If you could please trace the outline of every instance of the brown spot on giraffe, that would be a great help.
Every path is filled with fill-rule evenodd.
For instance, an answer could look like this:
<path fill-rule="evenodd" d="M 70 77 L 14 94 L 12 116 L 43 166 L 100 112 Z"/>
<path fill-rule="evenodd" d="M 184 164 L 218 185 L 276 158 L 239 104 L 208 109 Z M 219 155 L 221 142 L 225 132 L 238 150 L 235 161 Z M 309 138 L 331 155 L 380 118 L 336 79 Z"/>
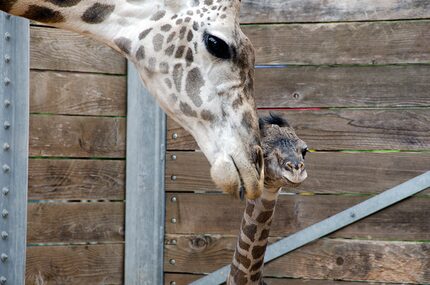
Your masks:
<path fill-rule="evenodd" d="M 199 68 L 196 67 L 194 68 L 188 72 L 186 80 L 186 91 L 188 95 L 194 104 L 195 106 L 199 107 L 201 106 L 203 102 L 201 97 L 200 96 L 200 91 L 201 89 L 204 85 L 204 80 L 202 76 Z"/>
<path fill-rule="evenodd" d="M 270 233 L 270 229 L 264 229 L 261 233 L 259 240 L 260 241 L 266 240 L 269 236 Z"/>
<path fill-rule="evenodd" d="M 163 74 L 168 74 L 169 70 L 169 66 L 167 62 L 162 62 L 159 64 L 160 72 Z"/>
<path fill-rule="evenodd" d="M 8 12 L 12 9 L 13 5 L 18 1 L 15 0 L 2 0 L 0 3 L 0 10 L 7 12 Z"/>
<path fill-rule="evenodd" d="M 185 51 L 185 49 L 187 47 L 183 46 L 179 46 L 176 51 L 175 56 L 177 58 L 182 58 L 183 55 Z"/>
<path fill-rule="evenodd" d="M 175 45 L 171 45 L 165 50 L 165 54 L 168 56 L 174 55 L 173 54 L 175 49 Z"/>
<path fill-rule="evenodd" d="M 273 210 L 268 210 L 270 211 L 267 211 L 260 213 L 256 219 L 257 222 L 260 223 L 265 223 L 271 218 L 273 214 Z"/>
<path fill-rule="evenodd" d="M 150 19 L 150 20 L 155 21 L 157 21 L 161 19 L 166 15 L 166 11 L 164 10 L 160 10 L 158 11 L 153 15 L 152 16 Z"/>
<path fill-rule="evenodd" d="M 172 27 L 170 24 L 167 24 L 163 25 L 160 29 L 162 30 L 160 31 L 166 32 L 170 31 Z"/>
<path fill-rule="evenodd" d="M 55 5 L 61 7 L 71 7 L 76 5 L 82 1 L 80 0 L 44 0 L 54 4 Z"/>
<path fill-rule="evenodd" d="M 191 49 L 192 48 L 188 48 L 185 58 L 187 62 L 187 66 L 190 66 L 191 64 L 194 60 L 193 53 Z"/>
<path fill-rule="evenodd" d="M 246 210 L 246 214 L 250 217 L 252 217 L 253 212 L 254 210 L 255 205 L 252 203 L 248 201 L 247 200 Z"/>
<path fill-rule="evenodd" d="M 168 36 L 167 41 L 167 43 L 169 43 L 173 40 L 176 35 L 176 32 L 174 31 Z"/>
<path fill-rule="evenodd" d="M 183 113 L 185 115 L 191 117 L 197 117 L 197 112 L 193 110 L 189 104 L 182 102 L 180 102 L 180 109 Z"/>
<path fill-rule="evenodd" d="M 261 259 L 254 263 L 250 269 L 251 273 L 253 271 L 259 270 L 263 264 L 264 262 L 264 258 L 261 258 Z"/>
<path fill-rule="evenodd" d="M 256 245 L 255 245 L 252 250 L 252 256 L 254 259 L 258 259 L 259 258 L 265 253 L 266 247 L 267 245 L 260 246 Z"/>
<path fill-rule="evenodd" d="M 246 251 L 248 251 L 250 247 L 250 245 L 245 242 L 240 238 L 239 237 L 239 242 L 238 244 L 240 248 Z"/>
<path fill-rule="evenodd" d="M 128 39 L 124 37 L 122 37 L 115 39 L 114 42 L 120 50 L 126 54 L 130 54 L 131 46 L 131 40 Z"/>
<path fill-rule="evenodd" d="M 60 23 L 65 21 L 64 17 L 59 11 L 55 11 L 49 8 L 36 5 L 30 5 L 27 11 L 21 16 L 35 21 L 36 21 L 44 23 Z"/>
<path fill-rule="evenodd" d="M 235 256 L 236 260 L 246 268 L 249 268 L 251 264 L 251 260 L 245 256 L 241 254 L 238 252 L 236 252 Z"/>
<path fill-rule="evenodd" d="M 139 34 L 139 40 L 142 40 L 151 32 L 152 28 L 149 28 L 143 31 Z"/>
<path fill-rule="evenodd" d="M 247 284 L 247 280 L 246 275 L 242 270 L 233 264 L 231 266 L 231 271 L 230 276 L 233 276 L 233 279 L 236 285 L 245 285 Z"/>
<path fill-rule="evenodd" d="M 145 57 L 145 50 L 144 46 L 140 46 L 136 52 L 135 56 L 137 60 L 143 60 Z"/>
<path fill-rule="evenodd" d="M 82 20 L 87 23 L 92 24 L 96 24 L 101 23 L 106 20 L 109 16 L 109 15 L 113 13 L 115 7 L 114 5 L 110 5 L 98 3 L 96 3 L 90 7 L 85 11 L 81 17 Z"/>
<path fill-rule="evenodd" d="M 273 200 L 261 199 L 261 201 L 265 209 L 266 208 L 268 210 L 273 210 L 276 204 L 276 200 Z"/>
<path fill-rule="evenodd" d="M 164 41 L 164 37 L 163 35 L 158 33 L 158 34 L 155 35 L 152 40 L 153 41 L 154 51 L 157 52 L 161 50 L 162 48 L 163 43 Z"/>
<path fill-rule="evenodd" d="M 255 281 L 254 282 L 259 280 L 261 277 L 261 272 L 258 272 L 250 276 L 251 281 Z"/>
<path fill-rule="evenodd" d="M 247 236 L 250 241 L 253 242 L 255 241 L 255 235 L 257 230 L 257 226 L 252 224 L 248 225 L 245 225 L 242 229 L 242 230 L 246 237 Z"/>
<path fill-rule="evenodd" d="M 181 90 L 182 81 L 183 73 L 184 70 L 181 64 L 176 64 L 174 67 L 173 72 L 172 74 L 176 89 L 179 93 Z"/>
<path fill-rule="evenodd" d="M 164 81 L 167 87 L 170 89 L 173 87 L 171 80 L 169 78 L 165 78 Z"/>
<path fill-rule="evenodd" d="M 207 110 L 203 110 L 201 113 L 201 118 L 206 121 L 213 122 L 215 121 L 215 116 L 211 111 Z"/>

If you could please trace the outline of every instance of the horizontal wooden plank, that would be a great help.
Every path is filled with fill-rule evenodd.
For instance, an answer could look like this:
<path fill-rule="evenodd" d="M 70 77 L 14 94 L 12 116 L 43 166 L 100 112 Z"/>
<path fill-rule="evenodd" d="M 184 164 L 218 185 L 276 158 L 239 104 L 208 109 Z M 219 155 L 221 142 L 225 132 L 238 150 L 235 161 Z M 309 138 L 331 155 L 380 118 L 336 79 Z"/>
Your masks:
<path fill-rule="evenodd" d="M 115 74 L 126 74 L 126 60 L 117 52 L 105 45 L 78 34 L 58 29 L 32 26 L 30 30 L 30 69 L 37 69 L 88 72 Z"/>
<path fill-rule="evenodd" d="M 306 279 L 276 278 L 272 278 L 268 277 L 263 279 L 267 285 L 328 285 L 357 285 L 357 282 L 338 281 L 330 280 L 312 280 Z M 170 273 L 164 273 L 164 284 L 186 285 L 187 285 L 196 280 L 204 276 L 205 275 L 199 274 L 192 274 Z M 379 283 L 371 282 L 367 282 L 362 285 L 382 285 Z M 401 284 L 395 283 L 390 283 L 390 285 L 399 285 Z"/>
<path fill-rule="evenodd" d="M 411 150 L 430 150 L 430 109 L 393 109 L 389 110 L 381 109 L 334 109 L 332 110 L 279 111 L 279 113 L 286 116 L 294 127 L 301 138 L 306 141 L 310 149 L 325 150 L 337 150 L 341 149 L 360 150 L 390 149 Z M 193 138 L 175 122 L 171 118 L 168 122 L 168 150 L 194 150 L 198 148 Z M 260 111 L 259 115 L 267 115 L 268 111 Z M 178 135 L 176 139 L 172 138 L 173 132 Z"/>
<path fill-rule="evenodd" d="M 30 200 L 83 200 L 87 199 L 108 200 L 123 200 L 125 189 L 125 161 L 113 160 L 80 160 L 69 159 L 65 160 L 51 159 L 29 159 L 29 182 L 28 195 Z"/>
<path fill-rule="evenodd" d="M 123 203 L 118 202 L 114 203 L 30 203 L 28 207 L 28 219 L 27 242 L 31 244 L 44 243 L 61 243 L 94 242 L 116 242 L 124 240 L 124 220 L 125 212 Z"/>
<path fill-rule="evenodd" d="M 305 246 L 268 264 L 263 271 L 266 276 L 279 277 L 358 281 L 368 281 L 421 284 L 430 283 L 430 269 L 429 265 L 430 243 L 371 241 L 330 239 L 323 239 Z M 236 237 L 231 237 L 207 235 L 205 236 L 168 236 L 169 240 L 173 239 L 177 241 L 176 245 L 168 244 L 165 248 L 165 270 L 171 272 L 208 273 L 230 263 L 236 243 Z M 176 261 L 174 266 L 169 262 L 172 258 Z"/>
<path fill-rule="evenodd" d="M 248 35 L 256 49 L 256 61 L 257 65 L 274 64 L 303 64 L 307 65 L 334 64 L 389 64 L 412 63 L 430 63 L 430 50 L 428 46 L 430 42 L 430 21 L 405 21 L 395 22 L 389 21 L 387 22 L 346 23 L 308 24 L 252 25 L 243 27 L 244 32 Z"/>
<path fill-rule="evenodd" d="M 286 68 L 256 68 L 255 93 L 257 108 L 274 108 L 287 107 L 291 108 L 316 107 L 386 107 L 415 106 L 426 107 L 430 106 L 430 97 L 428 91 L 430 87 L 430 65 L 411 65 L 407 66 L 352 66 L 348 67 L 340 66 L 333 67 L 321 66 L 317 67 L 309 66 L 293 66 Z"/>
<path fill-rule="evenodd" d="M 102 284 L 107 285 L 118 285 L 123 284 L 124 245 L 120 244 L 106 244 L 102 245 L 61 246 L 40 246 L 27 248 L 26 274 L 25 285 L 56 285 L 60 284 L 75 285 L 98 285 Z"/>
<path fill-rule="evenodd" d="M 430 18 L 430 5 L 428 1 L 414 0 L 399 1 L 395 0 L 374 1 L 370 0 L 354 1 L 342 1 L 330 0 L 326 1 L 296 0 L 287 1 L 279 0 L 262 0 L 243 0 L 241 6 L 241 23 L 261 23 L 292 22 L 318 22 L 351 21 L 385 20 Z"/>
<path fill-rule="evenodd" d="M 284 189 L 289 192 L 334 193 L 379 193 L 415 177 L 429 170 L 430 166 L 430 153 L 343 153 L 328 152 L 324 153 L 309 153 L 306 158 L 306 166 L 308 173 L 308 178 L 299 187 Z M 219 191 L 211 180 L 209 163 L 201 152 L 168 152 L 166 158 L 165 186 L 167 191 L 174 192 L 186 192 Z M 174 154 L 176 159 L 171 159 Z M 175 175 L 175 180 L 170 179 Z"/>
<path fill-rule="evenodd" d="M 30 74 L 30 112 L 37 113 L 65 114 L 80 115 L 115 116 L 126 116 L 126 76 L 121 76 L 94 74 L 88 74 L 65 72 L 41 71 L 32 70 Z"/>
<path fill-rule="evenodd" d="M 173 234 L 206 234 L 204 233 L 235 235 L 239 229 L 244 207 L 244 202 L 229 196 L 220 194 L 186 194 L 176 193 L 167 195 L 166 210 L 166 233 Z M 427 218 L 430 214 L 429 198 L 415 197 L 395 205 L 332 234 L 330 237 L 380 239 L 415 240 L 430 240 L 430 225 Z M 364 196 L 320 195 L 313 196 L 289 195 L 281 195 L 278 201 L 274 220 L 271 229 L 271 236 L 286 236 L 327 218 L 359 203 L 370 197 Z M 176 202 L 171 201 L 172 196 L 176 196 Z M 176 219 L 176 223 L 171 222 L 172 217 Z"/>
<path fill-rule="evenodd" d="M 97 157 L 124 158 L 126 145 L 125 139 L 126 125 L 125 118 L 113 118 L 74 116 L 38 115 L 32 115 L 30 118 L 30 156 L 81 157 Z"/>

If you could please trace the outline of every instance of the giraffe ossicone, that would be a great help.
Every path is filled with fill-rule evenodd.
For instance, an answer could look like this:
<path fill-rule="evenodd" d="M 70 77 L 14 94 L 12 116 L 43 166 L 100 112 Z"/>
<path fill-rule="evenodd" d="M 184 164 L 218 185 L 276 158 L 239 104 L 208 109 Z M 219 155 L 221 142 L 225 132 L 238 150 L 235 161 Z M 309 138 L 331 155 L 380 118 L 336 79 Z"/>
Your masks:
<path fill-rule="evenodd" d="M 237 243 L 231 266 L 230 274 L 227 279 L 226 285 L 261 285 L 265 284 L 262 277 L 262 272 L 264 264 L 264 258 L 275 208 L 280 188 L 298 184 L 302 182 L 307 178 L 307 174 L 304 162 L 305 156 L 308 150 L 306 143 L 299 138 L 284 118 L 275 115 L 271 115 L 260 119 L 260 125 L 265 164 L 265 188 L 260 197 L 254 200 L 247 199 Z"/>
<path fill-rule="evenodd" d="M 19 16 L 46 23 L 60 28 L 74 31 L 101 41 L 120 52 L 135 64 L 145 85 L 167 114 L 176 121 L 192 135 L 211 164 L 211 174 L 215 183 L 225 191 L 235 193 L 243 186 L 249 199 L 255 199 L 260 195 L 263 187 L 264 177 L 257 118 L 253 93 L 255 56 L 253 47 L 249 40 L 242 32 L 239 25 L 239 0 L 145 0 L 139 1 L 123 0 L 4 0 L 0 4 L 0 10 Z"/>

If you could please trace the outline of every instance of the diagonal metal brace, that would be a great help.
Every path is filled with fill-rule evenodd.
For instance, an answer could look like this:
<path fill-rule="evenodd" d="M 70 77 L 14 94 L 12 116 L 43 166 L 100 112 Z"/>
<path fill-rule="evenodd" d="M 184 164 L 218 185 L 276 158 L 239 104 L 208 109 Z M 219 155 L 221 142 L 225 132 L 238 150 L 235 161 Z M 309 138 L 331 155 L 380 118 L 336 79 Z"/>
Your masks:
<path fill-rule="evenodd" d="M 309 243 L 327 235 L 364 218 L 401 201 L 430 187 L 430 171 L 425 173 L 386 191 L 360 203 L 333 216 L 306 228 L 279 241 L 269 246 L 266 251 L 265 258 L 265 263 L 269 262 Z M 230 265 L 227 265 L 200 279 L 191 283 L 193 285 L 217 285 L 225 282 L 230 271 Z"/>

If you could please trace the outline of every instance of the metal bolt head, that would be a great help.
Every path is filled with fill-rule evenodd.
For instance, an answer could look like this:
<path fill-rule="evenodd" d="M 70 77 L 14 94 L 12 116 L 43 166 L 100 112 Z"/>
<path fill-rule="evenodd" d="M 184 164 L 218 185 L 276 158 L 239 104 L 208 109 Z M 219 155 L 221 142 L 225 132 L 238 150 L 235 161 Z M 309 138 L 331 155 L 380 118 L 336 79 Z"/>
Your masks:
<path fill-rule="evenodd" d="M 4 285 L 4 283 L 5 285 L 7 281 L 6 277 L 2 276 L 0 278 L 0 284 Z"/>
<path fill-rule="evenodd" d="M 176 181 L 177 180 L 177 176 L 173 175 L 172 174 L 171 179 L 172 181 Z"/>
<path fill-rule="evenodd" d="M 4 37 L 6 40 L 10 40 L 11 36 L 12 35 L 8 32 L 7 31 L 4 35 Z"/>
<path fill-rule="evenodd" d="M 177 219 L 176 218 L 172 218 L 171 221 L 172 224 L 176 224 L 177 223 Z"/>
<path fill-rule="evenodd" d="M 0 257 L 0 258 L 2 262 L 6 262 L 8 258 L 8 255 L 4 253 L 2 253 Z"/>
<path fill-rule="evenodd" d="M 172 239 L 174 240 L 170 240 L 172 241 L 170 242 L 172 245 L 176 245 L 177 244 L 177 240 L 176 239 Z"/>
<path fill-rule="evenodd" d="M 1 236 L 2 240 L 6 240 L 8 237 L 8 233 L 6 231 L 2 231 L 1 234 Z"/>
<path fill-rule="evenodd" d="M 7 196 L 9 192 L 9 188 L 7 187 L 3 187 L 2 190 L 2 194 L 6 196 L 6 194 Z"/>
<path fill-rule="evenodd" d="M 170 259 L 169 262 L 171 265 L 175 265 L 176 264 L 176 260 L 174 259 Z"/>
<path fill-rule="evenodd" d="M 176 282 L 175 281 L 171 281 L 170 284 L 171 285 L 176 285 Z"/>
<path fill-rule="evenodd" d="M 177 198 L 178 197 L 175 196 L 171 197 L 171 202 L 173 202 L 173 203 L 177 202 Z"/>
<path fill-rule="evenodd" d="M 6 173 L 10 171 L 10 167 L 9 166 L 5 164 L 6 165 L 3 165 L 2 169 L 4 170 L 2 171 Z"/>
<path fill-rule="evenodd" d="M 177 158 L 177 156 L 173 154 L 171 157 L 172 160 L 176 160 Z"/>
<path fill-rule="evenodd" d="M 11 80 L 7 77 L 4 78 L 4 83 L 6 86 L 10 84 L 11 82 Z"/>
<path fill-rule="evenodd" d="M 9 63 L 11 59 L 9 55 L 5 55 L 4 58 L 5 63 Z"/>
<path fill-rule="evenodd" d="M 6 100 L 8 99 L 4 100 L 4 107 L 8 108 L 11 104 L 10 100 Z"/>
<path fill-rule="evenodd" d="M 2 217 L 5 218 L 7 218 L 9 214 L 9 212 L 5 209 L 3 209 L 2 213 Z"/>
<path fill-rule="evenodd" d="M 9 129 L 11 126 L 10 122 L 9 121 L 5 121 L 4 123 L 4 127 L 5 129 Z"/>
<path fill-rule="evenodd" d="M 3 150 L 8 151 L 10 149 L 10 145 L 8 143 L 4 143 L 3 146 Z"/>
<path fill-rule="evenodd" d="M 173 133 L 172 136 L 172 138 L 176 140 L 178 138 L 178 134 L 177 133 Z"/>
<path fill-rule="evenodd" d="M 355 218 L 356 216 L 357 215 L 353 212 L 351 212 L 350 215 L 351 218 Z"/>

